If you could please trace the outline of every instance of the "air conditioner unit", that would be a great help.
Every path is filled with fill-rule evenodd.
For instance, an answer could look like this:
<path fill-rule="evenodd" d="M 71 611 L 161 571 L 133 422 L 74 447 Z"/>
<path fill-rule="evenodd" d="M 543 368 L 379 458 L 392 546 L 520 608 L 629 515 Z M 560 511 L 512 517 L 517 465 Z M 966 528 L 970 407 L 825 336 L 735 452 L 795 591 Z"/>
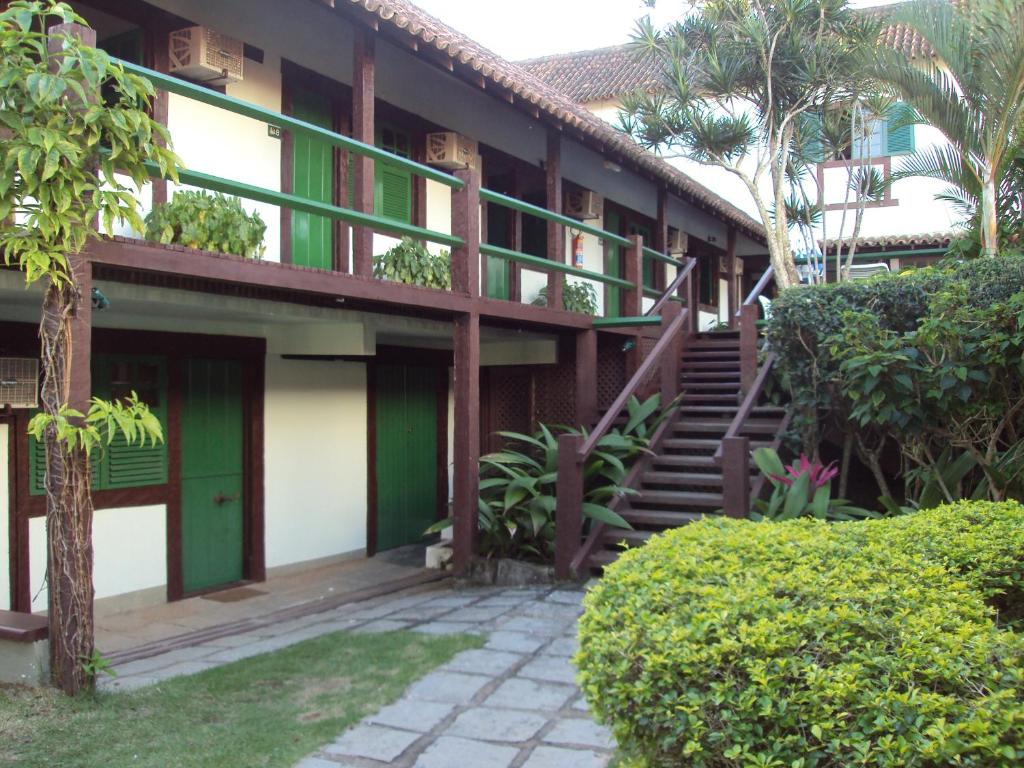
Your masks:
<path fill-rule="evenodd" d="M 451 170 L 457 170 L 475 167 L 478 150 L 477 141 L 454 132 L 429 133 L 426 138 L 426 160 L 428 164 Z"/>
<path fill-rule="evenodd" d="M 668 238 L 667 249 L 669 254 L 675 256 L 682 256 L 688 251 L 688 235 L 684 232 L 669 226 L 668 231 Z"/>
<path fill-rule="evenodd" d="M 169 72 L 205 84 L 224 85 L 230 82 L 237 82 L 243 79 L 244 46 L 243 42 L 204 26 L 194 26 L 171 32 L 169 36 Z"/>
<path fill-rule="evenodd" d="M 598 193 L 588 190 L 578 190 L 576 191 L 566 191 L 564 198 L 564 211 L 565 215 L 582 220 L 601 218 L 603 207 L 603 197 Z"/>
<path fill-rule="evenodd" d="M 10 406 L 14 408 L 38 408 L 39 370 L 39 361 L 35 358 L 0 357 L 0 406 Z"/>

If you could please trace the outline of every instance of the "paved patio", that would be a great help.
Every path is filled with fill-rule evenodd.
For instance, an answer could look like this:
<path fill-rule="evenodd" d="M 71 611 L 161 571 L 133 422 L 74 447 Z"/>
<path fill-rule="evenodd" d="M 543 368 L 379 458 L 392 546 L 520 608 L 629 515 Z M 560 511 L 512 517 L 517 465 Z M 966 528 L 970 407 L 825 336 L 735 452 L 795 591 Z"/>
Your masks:
<path fill-rule="evenodd" d="M 232 635 L 117 666 L 118 677 L 100 681 L 104 689 L 131 689 L 285 647 L 302 640 L 340 630 L 378 632 L 405 629 L 429 634 L 476 633 L 487 635 L 485 648 L 465 651 L 412 685 L 397 702 L 370 716 L 298 764 L 296 768 L 532 768 L 600 768 L 609 762 L 614 744 L 609 732 L 592 721 L 575 681 L 575 671 L 569 659 L 575 648 L 575 630 L 583 591 L 557 588 L 501 589 L 492 588 L 456 589 L 435 586 L 345 606 L 241 634 Z"/>

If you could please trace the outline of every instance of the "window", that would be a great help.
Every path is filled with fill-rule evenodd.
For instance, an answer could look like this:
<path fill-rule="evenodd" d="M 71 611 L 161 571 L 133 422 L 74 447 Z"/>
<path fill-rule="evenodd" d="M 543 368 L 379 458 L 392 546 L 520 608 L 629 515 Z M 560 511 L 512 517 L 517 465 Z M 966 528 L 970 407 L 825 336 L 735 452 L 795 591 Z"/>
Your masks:
<path fill-rule="evenodd" d="M 412 174 L 409 169 L 390 163 L 385 160 L 377 160 L 374 169 L 374 214 L 405 223 L 412 223 L 412 195 L 413 185 Z M 411 158 L 411 139 L 409 133 L 387 127 L 377 130 L 376 144 L 379 148 L 404 158 Z M 353 160 L 350 152 L 348 167 L 348 180 L 349 206 L 353 206 L 354 196 L 354 183 Z"/>
<path fill-rule="evenodd" d="M 699 256 L 699 271 L 698 304 L 713 306 L 718 304 L 718 257 L 706 254 Z"/>
<path fill-rule="evenodd" d="M 829 123 L 827 129 L 822 128 L 821 116 L 808 116 L 804 124 L 808 129 L 810 156 L 813 161 L 841 160 L 879 158 L 897 155 L 910 154 L 915 151 L 914 128 L 911 109 L 905 104 L 898 102 L 890 107 L 883 116 L 867 116 L 867 136 L 859 135 L 853 138 L 851 147 L 851 109 L 838 107 L 828 109 Z M 831 153 L 822 152 L 823 142 L 814 136 L 823 135 L 830 138 L 823 144 L 835 148 Z M 861 120 L 858 116 L 858 133 L 862 134 L 859 124 Z"/>
<path fill-rule="evenodd" d="M 145 356 L 95 356 L 92 365 L 93 391 L 100 397 L 113 400 L 125 399 L 134 391 L 160 421 L 165 433 L 165 442 L 154 445 L 148 443 L 143 447 L 137 443 L 129 445 L 123 436 L 118 434 L 111 443 L 93 454 L 91 460 L 93 490 L 120 489 L 164 484 L 168 481 L 167 438 L 167 387 L 166 364 L 164 358 Z M 32 496 L 45 494 L 45 449 L 43 444 L 29 437 L 29 473 Z"/>

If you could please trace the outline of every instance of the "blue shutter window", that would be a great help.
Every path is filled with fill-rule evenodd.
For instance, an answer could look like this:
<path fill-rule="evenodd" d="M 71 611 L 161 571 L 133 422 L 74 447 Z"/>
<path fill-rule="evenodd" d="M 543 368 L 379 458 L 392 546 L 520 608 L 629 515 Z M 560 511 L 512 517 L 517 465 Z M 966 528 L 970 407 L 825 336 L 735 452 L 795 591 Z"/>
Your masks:
<path fill-rule="evenodd" d="M 890 108 L 886 121 L 887 131 L 886 155 L 890 156 L 911 154 L 915 152 L 915 126 L 913 122 L 913 112 L 910 107 L 902 102 L 898 102 Z"/>

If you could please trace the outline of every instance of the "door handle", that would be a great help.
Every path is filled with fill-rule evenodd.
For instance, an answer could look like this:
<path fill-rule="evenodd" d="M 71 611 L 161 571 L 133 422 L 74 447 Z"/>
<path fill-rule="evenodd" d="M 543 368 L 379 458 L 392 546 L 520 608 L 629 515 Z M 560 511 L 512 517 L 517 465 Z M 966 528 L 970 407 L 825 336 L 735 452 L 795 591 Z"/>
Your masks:
<path fill-rule="evenodd" d="M 213 502 L 218 505 L 222 505 L 228 502 L 237 501 L 240 497 L 240 493 L 232 496 L 227 496 L 220 492 L 213 497 Z"/>

